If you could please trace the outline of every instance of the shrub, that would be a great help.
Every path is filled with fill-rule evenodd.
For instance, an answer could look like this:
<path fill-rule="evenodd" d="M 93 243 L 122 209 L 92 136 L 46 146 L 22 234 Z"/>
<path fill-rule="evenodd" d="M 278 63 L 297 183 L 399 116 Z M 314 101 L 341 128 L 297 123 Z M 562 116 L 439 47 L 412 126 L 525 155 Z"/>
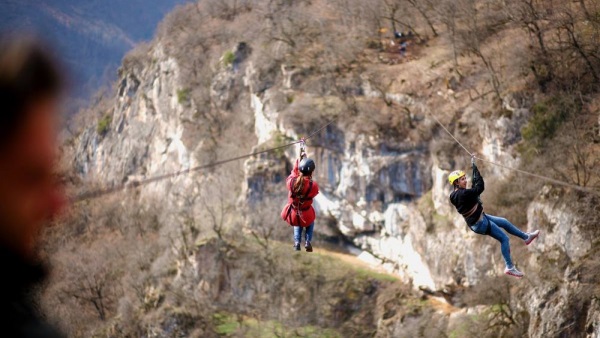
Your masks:
<path fill-rule="evenodd" d="M 223 62 L 224 65 L 227 66 L 232 65 L 235 59 L 235 56 L 233 52 L 231 51 L 226 51 L 222 58 Z"/>
<path fill-rule="evenodd" d="M 123 59 L 123 66 L 119 70 L 119 76 L 121 76 L 124 72 L 128 72 L 136 69 L 139 71 L 145 67 L 149 63 L 153 62 L 154 59 L 150 58 L 152 45 L 149 43 L 141 43 L 132 50 L 125 55 Z"/>
<path fill-rule="evenodd" d="M 528 124 L 523 127 L 521 131 L 524 140 L 535 147 L 539 147 L 543 145 L 545 141 L 551 139 L 564 121 L 573 114 L 579 113 L 582 108 L 581 103 L 568 95 L 559 95 L 544 101 L 536 103 L 532 108 L 533 115 Z"/>
<path fill-rule="evenodd" d="M 112 121 L 112 116 L 107 113 L 98 121 L 97 128 L 97 134 L 101 136 L 104 136 L 109 130 L 110 125 Z"/>
<path fill-rule="evenodd" d="M 238 328 L 238 323 L 235 317 L 226 313 L 217 313 L 213 315 L 213 320 L 215 323 L 215 332 L 220 335 L 229 335 L 236 332 Z"/>
<path fill-rule="evenodd" d="M 522 136 L 527 141 L 542 141 L 551 137 L 565 117 L 565 112 L 558 110 L 552 109 L 543 102 L 541 103 L 537 103 L 533 108 L 533 116 L 529 122 L 522 130 Z"/>
<path fill-rule="evenodd" d="M 294 141 L 293 139 L 282 133 L 278 131 L 277 131 L 273 134 L 275 134 L 272 139 L 274 143 L 274 147 L 281 147 Z M 275 155 L 278 157 L 283 157 L 285 154 L 285 148 L 283 148 L 275 150 Z"/>
<path fill-rule="evenodd" d="M 188 102 L 190 98 L 190 90 L 188 89 L 181 89 L 177 90 L 177 96 L 178 102 L 179 104 L 183 104 Z"/>

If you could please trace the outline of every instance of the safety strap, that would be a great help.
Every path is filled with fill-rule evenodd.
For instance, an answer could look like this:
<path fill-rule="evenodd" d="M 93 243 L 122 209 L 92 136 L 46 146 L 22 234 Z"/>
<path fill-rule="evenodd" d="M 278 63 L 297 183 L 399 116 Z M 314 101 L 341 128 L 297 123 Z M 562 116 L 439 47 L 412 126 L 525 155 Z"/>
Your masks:
<path fill-rule="evenodd" d="M 306 199 L 306 195 L 295 195 L 295 193 L 293 189 L 293 182 L 296 180 L 291 180 L 290 188 L 291 194 L 291 198 L 294 199 L 298 198 L 300 201 L 300 203 L 304 202 Z M 312 179 L 311 181 L 310 179 L 308 189 L 305 194 L 309 194 L 312 189 L 313 183 Z"/>
<path fill-rule="evenodd" d="M 286 219 L 291 216 L 291 210 L 293 207 L 296 211 L 297 221 L 297 226 L 300 226 L 300 222 L 301 214 L 302 211 L 306 211 L 310 209 L 310 207 L 304 208 L 300 208 L 300 205 L 304 203 L 307 200 L 305 199 L 306 195 L 302 195 L 296 196 L 293 189 L 293 182 L 296 180 L 291 180 L 290 188 L 292 200 L 297 198 L 298 200 L 297 206 L 294 207 L 293 201 L 290 205 Z M 307 195 L 311 192 L 313 184 L 313 183 L 312 179 L 311 181 L 310 179 L 308 189 L 306 193 Z"/>
<path fill-rule="evenodd" d="M 309 182 L 309 186 L 307 192 L 307 194 L 310 194 L 311 190 L 312 190 L 313 182 L 311 179 Z M 303 199 L 306 197 L 304 196 L 301 198 Z"/>
<path fill-rule="evenodd" d="M 290 204 L 286 213 L 285 221 L 291 222 L 291 213 L 293 209 L 295 209 L 292 204 Z M 310 209 L 310 207 L 306 207 L 308 208 L 301 209 L 301 211 L 306 211 Z"/>
<path fill-rule="evenodd" d="M 475 163 L 472 163 L 473 177 L 474 179 L 475 177 L 476 167 Z M 481 200 L 481 196 L 479 196 L 481 195 L 477 196 L 478 203 L 483 205 L 482 201 Z M 481 176 L 480 174 L 479 176 Z"/>
<path fill-rule="evenodd" d="M 486 219 L 488 223 L 487 224 L 487 228 L 484 234 L 486 235 L 490 235 L 491 233 L 491 222 L 488 217 L 484 212 L 482 212 L 483 218 L 485 218 Z M 472 231 L 476 233 L 473 229 L 471 225 L 467 225 L 468 228 Z M 477 234 L 479 234 L 478 232 Z"/>
<path fill-rule="evenodd" d="M 467 218 L 473 215 L 476 211 L 479 204 L 477 202 L 469 211 L 465 213 L 461 213 L 461 215 L 465 218 Z"/>

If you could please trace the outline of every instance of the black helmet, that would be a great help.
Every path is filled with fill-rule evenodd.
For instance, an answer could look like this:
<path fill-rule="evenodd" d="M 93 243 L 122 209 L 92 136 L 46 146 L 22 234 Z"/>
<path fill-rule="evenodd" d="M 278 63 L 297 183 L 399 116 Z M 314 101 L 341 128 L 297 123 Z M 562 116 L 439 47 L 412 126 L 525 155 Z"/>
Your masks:
<path fill-rule="evenodd" d="M 311 175 L 315 168 L 315 163 L 312 159 L 308 158 L 304 158 L 300 161 L 299 166 L 299 170 L 302 174 L 307 175 Z"/>

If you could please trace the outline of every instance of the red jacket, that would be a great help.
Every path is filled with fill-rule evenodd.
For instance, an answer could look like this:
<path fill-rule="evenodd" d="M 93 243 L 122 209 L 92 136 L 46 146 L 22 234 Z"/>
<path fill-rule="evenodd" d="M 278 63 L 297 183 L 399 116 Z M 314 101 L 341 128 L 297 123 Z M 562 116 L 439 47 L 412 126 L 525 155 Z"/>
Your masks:
<path fill-rule="evenodd" d="M 291 173 L 288 177 L 286 181 L 287 188 L 289 192 L 288 197 L 288 202 L 281 212 L 281 217 L 292 226 L 308 227 L 315 221 L 315 211 L 312 206 L 313 198 L 318 194 L 319 190 L 318 184 L 307 177 L 304 177 L 303 188 L 299 195 L 301 196 L 295 196 L 292 191 L 297 178 L 300 174 L 298 167 L 299 162 L 297 159 Z"/>

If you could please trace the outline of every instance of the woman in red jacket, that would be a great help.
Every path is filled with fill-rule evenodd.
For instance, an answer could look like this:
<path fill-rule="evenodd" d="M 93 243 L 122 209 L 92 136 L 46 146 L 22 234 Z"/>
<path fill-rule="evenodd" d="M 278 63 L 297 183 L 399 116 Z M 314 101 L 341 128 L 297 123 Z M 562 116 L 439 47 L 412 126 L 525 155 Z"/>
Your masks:
<path fill-rule="evenodd" d="M 281 217 L 294 228 L 294 249 L 299 252 L 302 235 L 302 230 L 306 228 L 305 235 L 305 248 L 307 252 L 313 252 L 311 241 L 314 227 L 315 213 L 312 203 L 313 199 L 319 192 L 318 184 L 312 180 L 312 174 L 315 168 L 315 162 L 311 159 L 307 157 L 303 148 L 300 149 L 300 158 L 296 160 L 293 170 L 286 180 L 286 184 L 289 191 L 288 202 L 282 211 Z"/>

